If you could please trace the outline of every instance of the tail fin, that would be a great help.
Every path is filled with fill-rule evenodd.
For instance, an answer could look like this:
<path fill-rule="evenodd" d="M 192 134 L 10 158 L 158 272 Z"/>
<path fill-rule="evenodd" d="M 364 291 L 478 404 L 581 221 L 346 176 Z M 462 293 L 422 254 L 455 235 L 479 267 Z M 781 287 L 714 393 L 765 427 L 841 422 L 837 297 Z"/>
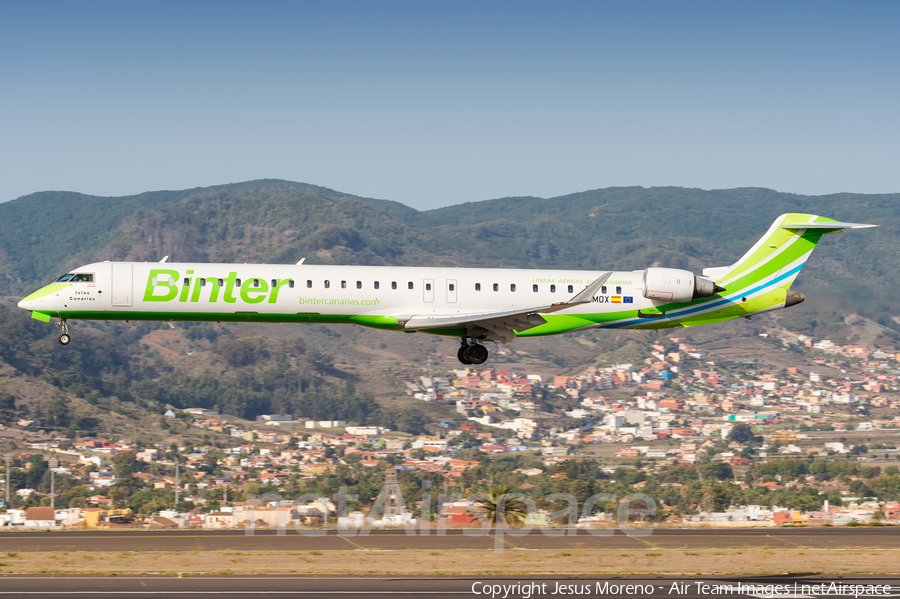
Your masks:
<path fill-rule="evenodd" d="M 704 275 L 712 277 L 718 285 L 727 289 L 729 294 L 751 288 L 758 289 L 789 288 L 794 281 L 823 234 L 840 232 L 844 229 L 872 227 L 876 225 L 840 222 L 816 215 L 790 213 L 779 216 L 766 233 L 744 256 L 731 266 L 705 269 Z"/>

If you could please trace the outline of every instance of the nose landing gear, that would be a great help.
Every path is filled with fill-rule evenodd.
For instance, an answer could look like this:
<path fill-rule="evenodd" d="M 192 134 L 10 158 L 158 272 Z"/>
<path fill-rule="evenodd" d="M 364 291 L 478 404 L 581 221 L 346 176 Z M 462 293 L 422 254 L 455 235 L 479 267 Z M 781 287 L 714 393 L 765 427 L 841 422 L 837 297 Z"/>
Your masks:
<path fill-rule="evenodd" d="M 462 364 L 471 365 L 479 365 L 484 363 L 489 357 L 489 352 L 483 345 L 479 344 L 473 339 L 470 344 L 463 340 L 457 354 L 458 359 Z"/>
<path fill-rule="evenodd" d="M 64 345 L 68 345 L 71 340 L 66 319 L 62 318 L 58 321 L 58 325 L 62 332 L 58 339 L 60 344 Z"/>

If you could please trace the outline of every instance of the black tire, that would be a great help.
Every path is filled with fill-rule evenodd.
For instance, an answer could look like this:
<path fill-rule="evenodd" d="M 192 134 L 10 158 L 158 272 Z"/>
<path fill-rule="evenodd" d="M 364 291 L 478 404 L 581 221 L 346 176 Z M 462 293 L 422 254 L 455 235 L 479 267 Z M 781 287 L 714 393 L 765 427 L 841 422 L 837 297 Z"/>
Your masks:
<path fill-rule="evenodd" d="M 66 333 L 64 333 L 59 336 L 59 343 L 63 345 L 67 345 L 70 343 L 71 339 L 70 335 Z"/>
<path fill-rule="evenodd" d="M 474 364 L 479 365 L 487 361 L 489 354 L 488 350 L 482 345 L 475 344 L 469 347 L 467 354 L 468 359 Z"/>
<path fill-rule="evenodd" d="M 457 357 L 460 362 L 465 365 L 470 365 L 473 363 L 469 360 L 468 355 L 469 346 L 462 346 L 458 351 Z"/>

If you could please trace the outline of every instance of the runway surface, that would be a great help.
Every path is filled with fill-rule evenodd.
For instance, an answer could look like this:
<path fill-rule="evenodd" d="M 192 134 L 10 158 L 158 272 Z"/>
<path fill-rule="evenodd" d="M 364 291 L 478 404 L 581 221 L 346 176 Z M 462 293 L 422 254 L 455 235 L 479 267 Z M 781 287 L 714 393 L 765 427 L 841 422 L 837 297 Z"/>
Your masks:
<path fill-rule="evenodd" d="M 487 550 L 493 548 L 497 540 L 493 532 L 489 535 L 475 531 L 449 530 L 440 535 L 433 530 L 428 534 L 407 534 L 403 531 L 370 531 L 366 534 L 349 531 L 311 531 L 299 532 L 290 528 L 285 531 L 264 530 L 248 531 L 144 531 L 138 530 L 31 532 L 0 532 L 0 551 L 200 551 L 253 550 L 277 551 L 377 549 L 386 550 L 418 549 L 423 550 L 474 549 Z M 502 542 L 509 546 L 531 549 L 645 549 L 649 547 L 682 548 L 770 547 L 775 548 L 809 547 L 822 548 L 861 547 L 883 549 L 900 548 L 900 527 L 874 527 L 870 528 L 822 528 L 790 529 L 786 528 L 697 530 L 683 529 L 655 529 L 626 534 L 619 530 L 593 531 L 595 534 L 563 530 L 533 531 L 524 535 L 515 531 L 502 533 Z"/>
<path fill-rule="evenodd" d="M 618 599 L 651 596 L 684 599 L 709 599 L 710 595 L 741 598 L 770 599 L 833 599 L 837 597 L 854 597 L 853 593 L 813 592 L 795 585 L 828 585 L 833 582 L 840 585 L 890 585 L 886 594 L 862 594 L 858 597 L 900 596 L 900 579 L 879 577 L 846 579 L 771 577 L 726 578 L 722 577 L 667 578 L 530 578 L 524 573 L 521 578 L 314 578 L 292 577 L 204 577 L 186 578 L 144 577 L 101 578 L 79 577 L 42 578 L 28 577 L 0 577 L 0 597 L 31 597 L 38 598 L 71 597 L 137 598 L 148 599 L 181 596 L 244 598 L 329 598 L 345 596 L 422 598 L 435 599 L 464 596 L 500 599 L 527 599 L 531 597 L 549 597 L 597 595 Z M 712 593 L 715 588 L 729 590 L 721 585 L 730 585 L 730 592 Z M 777 588 L 769 586 L 775 593 L 765 593 L 767 585 L 784 585 Z"/>

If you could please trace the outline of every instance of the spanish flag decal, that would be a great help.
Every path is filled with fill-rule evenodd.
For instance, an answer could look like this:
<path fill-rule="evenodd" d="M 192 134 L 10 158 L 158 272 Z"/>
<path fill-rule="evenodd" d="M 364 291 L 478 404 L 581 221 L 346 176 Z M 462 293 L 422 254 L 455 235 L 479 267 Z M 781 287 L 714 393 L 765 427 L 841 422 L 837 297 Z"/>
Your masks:
<path fill-rule="evenodd" d="M 620 296 L 612 296 L 611 299 L 611 303 L 622 303 L 622 297 Z"/>

